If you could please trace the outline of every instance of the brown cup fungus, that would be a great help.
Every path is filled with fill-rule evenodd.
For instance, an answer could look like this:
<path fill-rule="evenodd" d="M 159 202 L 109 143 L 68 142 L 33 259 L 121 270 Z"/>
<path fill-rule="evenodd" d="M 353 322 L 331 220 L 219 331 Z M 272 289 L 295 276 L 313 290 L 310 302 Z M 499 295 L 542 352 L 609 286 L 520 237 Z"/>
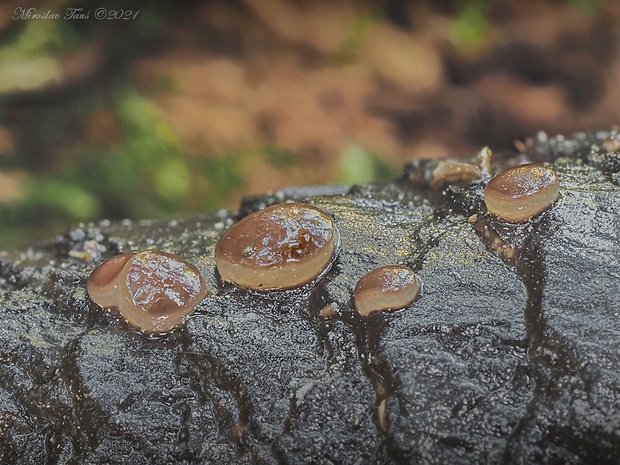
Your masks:
<path fill-rule="evenodd" d="M 441 186 L 448 183 L 468 182 L 476 180 L 480 178 L 483 172 L 476 166 L 467 163 L 447 161 L 441 161 L 432 173 L 432 183 L 436 186 Z"/>
<path fill-rule="evenodd" d="M 357 311 L 361 316 L 365 317 L 376 311 L 391 311 L 401 309 L 412 303 L 420 293 L 420 282 L 414 272 L 408 268 L 396 265 L 388 265 L 373 270 L 360 279 L 354 289 L 354 301 Z"/>
<path fill-rule="evenodd" d="M 551 206 L 558 196 L 559 192 L 559 183 L 556 173 L 549 167 L 538 164 L 527 164 L 510 168 L 502 172 L 490 180 L 484 190 L 484 200 L 489 212 L 503 220 L 513 223 L 522 223 L 538 215 Z"/>
<path fill-rule="evenodd" d="M 318 278 L 329 269 L 340 240 L 339 234 L 330 215 L 313 206 L 299 203 L 290 203 L 271 206 L 251 214 L 241 220 L 224 233 L 215 247 L 215 259 L 218 270 L 223 281 L 233 283 L 240 287 L 258 290 L 290 289 L 304 285 Z"/>
<path fill-rule="evenodd" d="M 204 297 L 206 293 L 205 283 L 199 271 L 192 265 L 172 254 L 156 251 L 146 251 L 133 254 L 124 254 L 106 260 L 91 273 L 87 283 L 88 294 L 95 303 L 104 308 L 117 307 L 125 321 L 145 333 L 165 333 L 180 325 L 188 314 L 192 313 L 195 307 Z"/>

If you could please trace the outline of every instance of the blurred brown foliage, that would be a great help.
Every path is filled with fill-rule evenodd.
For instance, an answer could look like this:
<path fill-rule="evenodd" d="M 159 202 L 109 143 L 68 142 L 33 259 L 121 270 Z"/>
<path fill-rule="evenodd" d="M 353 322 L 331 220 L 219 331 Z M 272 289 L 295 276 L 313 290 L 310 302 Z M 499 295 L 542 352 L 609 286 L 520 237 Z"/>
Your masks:
<path fill-rule="evenodd" d="M 550 134 L 607 127 L 620 120 L 620 62 L 618 58 L 620 1 L 431 1 L 407 2 L 403 0 L 363 1 L 212 0 L 182 4 L 126 2 L 122 7 L 141 12 L 135 21 L 63 21 L 45 25 L 43 20 L 8 20 L 15 8 L 36 5 L 13 1 L 3 4 L 0 58 L 0 81 L 0 188 L 0 202 L 18 202 L 27 196 L 23 179 L 38 180 L 32 173 L 59 173 L 69 159 L 78 164 L 87 152 L 104 158 L 133 143 L 135 129 L 127 128 L 128 117 L 119 111 L 119 89 L 128 89 L 150 102 L 153 120 L 171 134 L 155 136 L 153 146 L 169 142 L 183 160 L 218 159 L 218 169 L 236 170 L 234 176 L 196 176 L 193 162 L 179 168 L 177 191 L 167 193 L 162 169 L 149 180 L 163 199 L 180 198 L 164 210 L 169 216 L 194 213 L 205 208 L 234 207 L 241 196 L 292 185 L 350 181 L 395 170 L 413 157 L 469 157 L 486 144 L 496 151 L 510 148 L 514 141 L 544 130 Z M 66 221 L 107 216 L 159 215 L 158 210 L 139 206 L 122 209 L 116 196 L 102 202 L 104 185 L 98 190 L 75 184 L 93 199 L 83 204 L 82 215 L 63 217 Z M 42 52 L 12 56 L 10 51 L 43 27 L 55 27 L 60 38 Z M 37 9 L 63 12 L 76 2 L 57 0 Z M 91 163 L 88 175 L 96 180 L 99 166 Z M 196 196 L 213 197 L 213 203 L 193 201 Z M 229 189 L 217 183 L 216 178 L 228 179 Z M 97 5 L 109 8 L 109 1 L 91 5 L 91 15 Z M 371 167 L 356 172 L 357 164 Z"/>

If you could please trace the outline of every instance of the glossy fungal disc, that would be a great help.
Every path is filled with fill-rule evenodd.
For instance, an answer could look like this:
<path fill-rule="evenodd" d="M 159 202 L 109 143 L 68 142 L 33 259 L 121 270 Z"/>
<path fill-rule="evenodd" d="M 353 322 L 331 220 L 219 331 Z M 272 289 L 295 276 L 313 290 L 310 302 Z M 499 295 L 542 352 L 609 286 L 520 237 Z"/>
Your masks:
<path fill-rule="evenodd" d="M 123 317 L 128 323 L 146 333 L 165 333 L 182 323 L 183 319 L 194 310 L 195 306 L 203 299 L 206 293 L 205 283 L 199 271 L 193 266 L 176 256 L 168 253 L 155 251 L 146 251 L 135 254 L 125 254 L 103 262 L 90 276 L 87 286 L 88 293 L 93 301 L 103 307 L 117 307 Z"/>
<path fill-rule="evenodd" d="M 488 211 L 494 215 L 509 222 L 516 223 L 524 222 L 538 215 L 551 206 L 558 196 L 559 192 L 559 183 L 556 173 L 549 167 L 538 164 L 527 164 L 510 168 L 502 172 L 489 181 L 484 190 L 484 198 Z"/>
<path fill-rule="evenodd" d="M 299 203 L 291 203 L 271 206 L 251 214 L 241 220 L 224 233 L 215 248 L 215 260 L 220 275 L 224 281 L 233 283 L 241 287 L 259 290 L 289 289 L 301 286 L 316 279 L 329 269 L 339 242 L 339 234 L 330 215 L 313 206 Z"/>
<path fill-rule="evenodd" d="M 92 300 L 98 305 L 105 308 L 117 306 L 117 288 L 118 278 L 128 260 L 132 258 L 134 254 L 121 254 L 108 259 L 103 262 L 91 273 L 87 282 L 87 291 Z"/>
<path fill-rule="evenodd" d="M 401 309 L 409 305 L 416 299 L 420 291 L 420 282 L 414 272 L 408 268 L 396 265 L 388 265 L 376 269 L 363 276 L 358 282 L 354 291 L 354 302 L 358 313 L 365 317 L 376 311 L 395 310 Z"/>
<path fill-rule="evenodd" d="M 476 166 L 467 163 L 448 161 L 441 161 L 432 173 L 432 183 L 436 186 L 440 186 L 447 183 L 467 182 L 479 179 L 482 174 L 481 170 Z"/>

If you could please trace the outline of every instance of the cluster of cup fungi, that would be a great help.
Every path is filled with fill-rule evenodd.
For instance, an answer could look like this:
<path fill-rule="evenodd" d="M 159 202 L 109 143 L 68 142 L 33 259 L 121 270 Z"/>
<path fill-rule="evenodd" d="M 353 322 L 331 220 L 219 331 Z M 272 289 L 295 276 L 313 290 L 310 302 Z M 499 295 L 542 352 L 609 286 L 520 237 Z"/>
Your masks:
<path fill-rule="evenodd" d="M 271 206 L 246 216 L 227 230 L 216 245 L 214 258 L 221 280 L 255 292 L 297 288 L 318 281 L 330 268 L 336 257 L 340 244 L 340 235 L 332 217 L 315 206 L 301 203 L 285 203 Z M 205 281 L 196 268 L 177 256 L 164 252 L 150 250 L 132 254 L 122 254 L 104 261 L 90 275 L 87 285 L 89 297 L 102 308 L 116 307 L 127 323 L 147 334 L 164 334 L 180 325 L 206 295 Z M 484 190 L 484 202 L 489 213 L 502 221 L 510 223 L 524 223 L 548 209 L 558 197 L 559 185 L 555 172 L 549 166 L 538 164 L 526 164 L 509 168 L 489 180 Z M 410 268 L 394 264 L 374 269 L 359 280 L 353 294 L 354 307 L 361 317 L 367 317 L 375 312 L 399 310 L 411 305 L 420 295 L 421 281 Z M 443 162 L 435 173 L 436 178 L 442 180 L 472 180 L 491 170 L 486 156 L 480 168 L 460 162 Z M 320 313 L 327 316 L 334 313 L 332 305 Z"/>

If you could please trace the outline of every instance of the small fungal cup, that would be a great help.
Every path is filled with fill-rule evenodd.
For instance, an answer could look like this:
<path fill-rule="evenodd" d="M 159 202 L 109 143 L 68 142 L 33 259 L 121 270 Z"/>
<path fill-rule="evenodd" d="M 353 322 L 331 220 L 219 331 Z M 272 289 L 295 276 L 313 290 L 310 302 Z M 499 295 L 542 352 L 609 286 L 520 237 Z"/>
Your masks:
<path fill-rule="evenodd" d="M 419 294 L 421 286 L 418 278 L 411 269 L 397 265 L 388 265 L 373 270 L 360 279 L 354 289 L 354 301 L 357 312 L 364 318 L 377 311 L 392 311 L 404 308 L 412 303 Z"/>
<path fill-rule="evenodd" d="M 88 294 L 95 303 L 104 308 L 117 307 L 126 322 L 147 334 L 155 334 L 168 332 L 182 323 L 184 319 L 206 295 L 206 288 L 204 280 L 198 270 L 190 264 L 175 255 L 157 251 L 146 251 L 134 254 L 123 254 L 105 261 L 92 272 L 87 283 Z"/>
<path fill-rule="evenodd" d="M 217 268 L 223 281 L 233 283 L 238 286 L 255 290 L 270 290 L 289 289 L 299 287 L 317 279 L 329 269 L 340 241 L 339 233 L 330 215 L 314 206 L 298 203 L 291 203 L 271 206 L 251 214 L 244 218 L 227 230 L 217 243 L 215 250 L 215 259 Z"/>
<path fill-rule="evenodd" d="M 476 166 L 467 163 L 448 161 L 441 161 L 432 174 L 432 183 L 436 186 L 440 186 L 447 183 L 468 182 L 476 180 L 480 178 L 482 174 L 481 170 Z"/>
<path fill-rule="evenodd" d="M 549 167 L 539 164 L 527 164 L 510 168 L 500 173 L 489 181 L 484 190 L 484 200 L 488 211 L 492 214 L 511 223 L 522 223 L 541 213 L 552 205 L 559 195 L 559 183 L 556 173 Z"/>

